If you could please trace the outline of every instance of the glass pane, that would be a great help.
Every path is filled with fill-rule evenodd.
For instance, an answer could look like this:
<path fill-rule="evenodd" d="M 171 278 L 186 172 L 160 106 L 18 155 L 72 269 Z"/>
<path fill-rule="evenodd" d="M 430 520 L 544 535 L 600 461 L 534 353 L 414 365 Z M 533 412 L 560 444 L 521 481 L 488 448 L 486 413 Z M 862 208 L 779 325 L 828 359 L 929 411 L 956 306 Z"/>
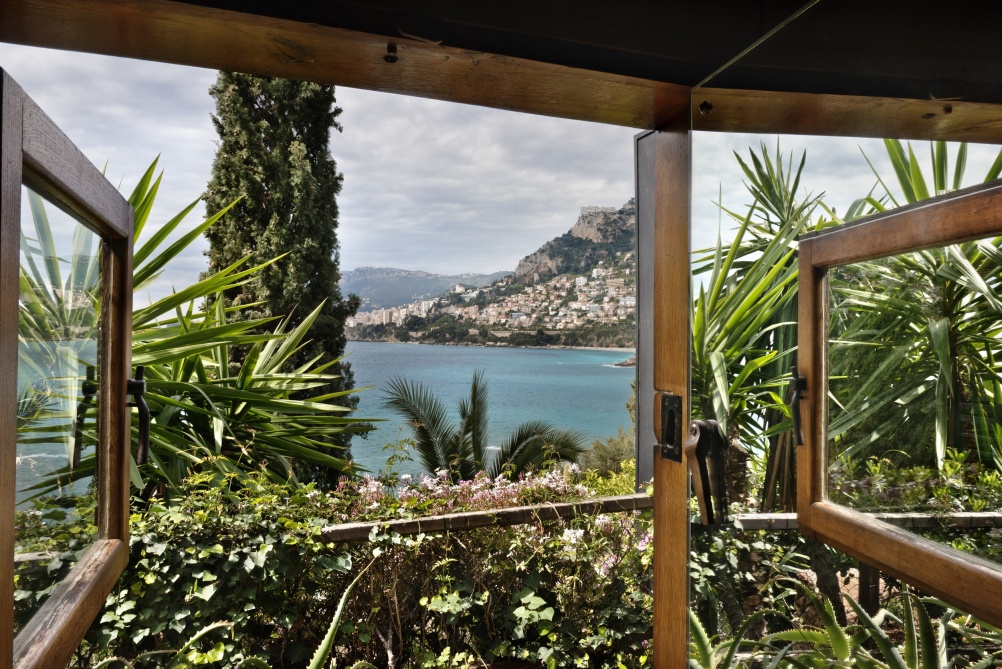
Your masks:
<path fill-rule="evenodd" d="M 1002 511 L 1002 295 L 999 290 L 1002 270 L 1002 237 L 906 254 L 839 267 L 829 273 L 830 308 L 828 438 L 830 500 L 865 511 L 906 514 L 898 523 L 954 546 L 1002 563 L 1002 529 L 994 528 Z M 975 529 L 961 531 L 951 527 L 959 519 L 975 524 Z"/>
<path fill-rule="evenodd" d="M 44 600 L 47 591 L 62 579 L 94 539 L 95 492 L 92 483 L 97 426 L 97 397 L 100 237 L 27 186 L 22 187 L 19 317 L 16 498 L 15 597 L 15 632 Z"/>

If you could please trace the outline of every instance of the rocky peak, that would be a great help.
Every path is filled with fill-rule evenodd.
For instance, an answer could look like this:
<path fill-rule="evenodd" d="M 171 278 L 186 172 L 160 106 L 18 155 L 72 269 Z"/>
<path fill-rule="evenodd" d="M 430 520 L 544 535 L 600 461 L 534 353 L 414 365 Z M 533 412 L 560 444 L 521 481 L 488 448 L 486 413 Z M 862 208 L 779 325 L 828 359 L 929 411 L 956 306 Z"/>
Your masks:
<path fill-rule="evenodd" d="M 513 277 L 517 283 L 534 283 L 557 274 L 574 271 L 587 271 L 599 260 L 611 259 L 618 252 L 631 249 L 635 242 L 635 204 L 632 198 L 620 208 L 591 206 L 583 207 L 576 222 L 569 232 L 545 244 L 535 252 L 527 256 L 520 261 Z"/>

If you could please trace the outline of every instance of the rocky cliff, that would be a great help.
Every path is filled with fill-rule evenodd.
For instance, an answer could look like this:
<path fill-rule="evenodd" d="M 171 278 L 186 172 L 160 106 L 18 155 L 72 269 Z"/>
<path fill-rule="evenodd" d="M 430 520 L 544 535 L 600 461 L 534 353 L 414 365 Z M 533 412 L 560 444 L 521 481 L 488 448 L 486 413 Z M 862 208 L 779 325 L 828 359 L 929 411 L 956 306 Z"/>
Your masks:
<path fill-rule="evenodd" d="M 578 219 L 569 232 L 546 243 L 535 252 L 523 258 L 519 263 L 514 274 L 514 280 L 521 283 L 534 283 L 561 273 L 588 271 L 602 261 L 612 261 L 617 253 L 633 250 L 636 242 L 635 204 L 632 198 L 619 209 L 596 207 L 583 207 Z"/>

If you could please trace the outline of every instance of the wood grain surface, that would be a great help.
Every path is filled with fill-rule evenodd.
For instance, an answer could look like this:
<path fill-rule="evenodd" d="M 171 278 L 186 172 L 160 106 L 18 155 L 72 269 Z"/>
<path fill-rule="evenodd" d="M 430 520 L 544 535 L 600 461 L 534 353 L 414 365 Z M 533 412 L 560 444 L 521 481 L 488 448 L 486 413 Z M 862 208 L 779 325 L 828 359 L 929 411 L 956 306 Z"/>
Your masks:
<path fill-rule="evenodd" d="M 87 630 L 104 604 L 107 593 L 111 590 L 128 561 L 128 543 L 118 540 L 97 540 L 17 636 L 14 646 L 14 666 L 18 669 L 56 669 L 66 666 Z"/>
<path fill-rule="evenodd" d="M 653 128 L 688 114 L 688 87 L 454 48 L 402 37 L 393 39 L 358 32 L 160 0 L 17 0 L 0 4 L 0 40 L 19 43 L 311 81 L 638 128 Z M 386 62 L 389 43 L 395 47 L 396 62 Z"/>
<path fill-rule="evenodd" d="M 709 88 L 693 90 L 691 114 L 694 130 L 726 132 L 794 134 L 838 136 L 1002 143 L 1002 105 L 948 100 L 890 98 Z M 704 102 L 713 106 L 708 113 L 699 111 Z"/>
<path fill-rule="evenodd" d="M 18 314 L 20 227 L 22 90 L 5 72 L 0 71 L 0 178 L 0 313 L 8 316 L 0 320 L 0 406 L 9 407 L 0 413 L 0 511 L 3 519 L 0 530 L 0 631 L 0 668 L 8 669 L 12 662 L 14 567 L 13 559 L 15 542 L 14 524 L 16 477 L 16 425 L 18 346 L 18 319 L 12 315 Z"/>
<path fill-rule="evenodd" d="M 328 526 L 323 529 L 324 540 L 330 542 L 367 542 L 373 529 L 405 535 L 422 533 L 466 531 L 486 527 L 531 524 L 605 513 L 615 513 L 649 509 L 653 507 L 653 499 L 645 494 L 607 497 L 579 502 L 546 504 L 496 509 L 487 511 L 462 512 L 421 518 L 341 524 Z"/>
<path fill-rule="evenodd" d="M 654 243 L 655 247 L 654 286 L 654 384 L 658 391 L 682 396 L 683 435 L 687 433 L 690 404 L 690 216 L 691 134 L 687 119 L 665 131 L 654 133 Z M 688 646 L 689 476 L 685 463 L 672 462 L 654 453 L 654 668 L 659 669 L 682 669 L 688 666 Z"/>
<path fill-rule="evenodd" d="M 821 268 L 851 263 L 1002 234 L 1002 182 L 992 181 L 867 217 L 811 237 L 814 247 L 812 262 L 814 267 Z"/>
<path fill-rule="evenodd" d="M 810 520 L 811 504 L 824 498 L 825 441 L 823 435 L 823 416 L 826 409 L 827 377 L 825 371 L 824 339 L 827 335 L 827 319 L 820 314 L 824 309 L 822 272 L 815 269 L 812 263 L 814 240 L 802 240 L 798 246 L 798 342 L 797 361 L 798 373 L 806 380 L 806 389 L 800 393 L 800 413 L 803 444 L 797 447 L 797 519 L 801 532 L 808 536 L 814 536 Z"/>
<path fill-rule="evenodd" d="M 133 277 L 132 208 L 127 207 L 127 219 L 116 221 L 116 225 L 125 226 L 130 233 L 124 238 L 102 242 L 101 273 L 102 288 L 101 337 L 103 355 L 101 359 L 100 381 L 102 389 L 99 395 L 99 457 L 97 474 L 99 502 L 99 530 L 101 539 L 122 539 L 128 546 L 130 509 L 130 474 L 131 410 L 127 404 L 126 386 L 131 374 Z"/>
<path fill-rule="evenodd" d="M 947 602 L 996 626 L 1002 626 L 1002 566 L 922 537 L 868 515 L 829 503 L 817 502 L 811 512 L 812 527 L 818 538 L 853 557 Z"/>
<path fill-rule="evenodd" d="M 24 180 L 36 190 L 46 195 L 72 215 L 82 220 L 104 238 L 126 238 L 131 232 L 131 207 L 119 192 L 31 99 L 26 96 L 24 100 L 23 143 Z"/>

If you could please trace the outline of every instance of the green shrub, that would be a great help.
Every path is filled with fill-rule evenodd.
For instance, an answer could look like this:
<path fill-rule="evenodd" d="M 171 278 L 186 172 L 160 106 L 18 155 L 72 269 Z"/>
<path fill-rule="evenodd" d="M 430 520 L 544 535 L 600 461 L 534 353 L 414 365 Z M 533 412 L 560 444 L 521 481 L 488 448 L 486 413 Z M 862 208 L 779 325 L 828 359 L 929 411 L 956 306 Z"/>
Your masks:
<path fill-rule="evenodd" d="M 449 534 L 404 536 L 374 531 L 368 544 L 332 544 L 323 541 L 322 528 L 328 524 L 363 519 L 386 519 L 583 498 L 590 492 L 555 471 L 511 481 L 481 477 L 455 484 L 441 478 L 402 479 L 397 491 L 375 479 L 343 480 L 335 494 L 323 494 L 311 485 L 294 488 L 270 483 L 263 475 L 232 489 L 209 473 L 187 480 L 180 502 L 170 507 L 155 504 L 132 516 L 131 562 L 80 648 L 73 667 L 88 667 L 109 656 L 134 657 L 153 650 L 182 648 L 200 629 L 217 622 L 229 622 L 201 638 L 195 651 L 205 654 L 219 646 L 223 657 L 215 666 L 237 666 L 245 658 L 259 655 L 274 666 L 303 667 L 323 638 L 354 568 L 379 555 L 347 603 L 333 651 L 339 662 L 365 660 L 384 666 L 392 655 L 397 667 L 520 657 L 552 666 L 641 666 L 647 659 L 651 624 L 651 514 L 618 514 Z M 49 579 L 64 576 L 75 558 L 66 552 L 61 560 L 18 572 L 19 616 L 22 621 L 44 598 Z M 58 542 L 36 521 L 31 545 L 42 551 Z"/>
<path fill-rule="evenodd" d="M 590 449 L 578 457 L 578 464 L 582 470 L 594 470 L 603 476 L 618 472 L 627 460 L 632 460 L 635 456 L 635 441 L 633 433 L 627 433 L 621 426 L 615 435 L 605 440 L 594 440 Z"/>

